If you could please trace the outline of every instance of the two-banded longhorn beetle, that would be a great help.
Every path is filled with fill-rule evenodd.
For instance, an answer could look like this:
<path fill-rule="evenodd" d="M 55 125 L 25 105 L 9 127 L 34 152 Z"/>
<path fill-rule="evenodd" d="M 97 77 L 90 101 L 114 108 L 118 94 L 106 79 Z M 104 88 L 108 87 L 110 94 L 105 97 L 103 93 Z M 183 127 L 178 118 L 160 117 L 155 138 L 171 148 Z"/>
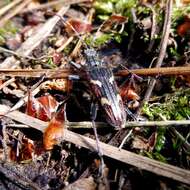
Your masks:
<path fill-rule="evenodd" d="M 108 67 L 106 63 L 101 60 L 98 54 L 95 49 L 91 48 L 89 48 L 85 41 L 81 38 L 79 34 L 71 24 L 65 21 L 62 16 L 57 15 L 60 17 L 64 24 L 69 25 L 76 34 L 81 41 L 85 48 L 84 53 L 86 59 L 86 63 L 83 66 L 83 71 L 84 71 L 87 78 L 87 81 L 92 90 L 92 92 L 95 96 L 97 100 L 101 105 L 104 111 L 106 119 L 109 124 L 113 126 L 117 129 L 123 128 L 125 126 L 126 120 L 126 113 L 124 107 L 124 105 L 118 90 L 117 84 L 116 84 L 112 70 Z"/>
<path fill-rule="evenodd" d="M 126 118 L 126 113 L 124 107 L 123 102 L 119 93 L 118 92 L 118 88 L 116 83 L 114 77 L 112 70 L 107 66 L 106 68 L 106 63 L 105 63 L 101 60 L 100 59 L 98 54 L 95 49 L 91 48 L 87 48 L 84 52 L 85 58 L 86 58 L 86 62 L 84 66 L 84 72 L 86 72 L 87 79 L 94 95 L 100 103 L 104 111 L 107 122 L 111 125 L 117 128 L 117 129 L 122 128 L 125 126 Z"/>

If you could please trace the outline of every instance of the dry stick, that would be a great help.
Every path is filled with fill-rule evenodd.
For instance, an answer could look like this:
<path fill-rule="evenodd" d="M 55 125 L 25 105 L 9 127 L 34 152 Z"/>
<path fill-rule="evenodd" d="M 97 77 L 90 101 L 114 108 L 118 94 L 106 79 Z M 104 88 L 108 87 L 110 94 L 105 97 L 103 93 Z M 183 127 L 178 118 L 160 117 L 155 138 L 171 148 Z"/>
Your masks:
<path fill-rule="evenodd" d="M 3 159 L 6 161 L 8 158 L 8 154 L 9 156 L 8 152 L 8 148 L 7 143 L 8 137 L 6 131 L 6 126 L 5 121 L 3 121 L 1 122 L 2 128 L 2 133 L 3 137 L 2 140 L 3 154 L 4 154 Z"/>
<path fill-rule="evenodd" d="M 169 128 L 169 132 L 173 134 L 174 135 L 176 139 L 180 139 L 180 140 L 183 144 L 184 148 L 188 151 L 186 152 L 189 152 L 190 155 L 190 143 L 186 140 L 188 139 L 186 139 L 175 129 L 171 127 Z"/>
<path fill-rule="evenodd" d="M 156 174 L 159 175 L 166 177 L 185 183 L 190 184 L 190 171 L 186 170 L 167 164 L 156 161 L 149 158 L 138 155 L 125 150 L 120 150 L 116 147 L 103 143 L 100 142 L 100 145 L 104 153 L 104 155 L 109 157 L 120 161 L 126 163 L 144 170 L 146 170 Z M 76 134 L 76 133 L 66 130 L 65 131 L 64 140 L 65 140 L 83 147 L 87 148 L 91 150 L 94 150 L 96 146 L 96 142 L 94 140 L 84 136 Z"/>
<path fill-rule="evenodd" d="M 48 36 L 51 32 L 54 27 L 60 19 L 59 17 L 55 16 L 50 19 L 41 27 L 35 32 L 35 34 L 28 38 L 21 46 L 16 52 L 17 53 L 20 55 L 27 56 L 41 43 L 44 39 L 48 37 Z M 6 58 L 6 60 L 2 63 L 0 65 L 0 69 L 9 68 L 13 68 L 18 67 L 18 61 L 16 64 L 17 59 L 13 56 Z M 63 15 L 68 10 L 69 6 L 65 7 L 62 7 L 58 13 L 58 14 Z"/>
<path fill-rule="evenodd" d="M 27 92 L 24 97 L 23 97 L 12 107 L 8 110 L 6 111 L 8 112 L 4 113 L 6 115 L 8 113 L 18 109 L 21 107 L 27 102 L 28 98 L 28 92 Z M 40 90 L 41 83 L 44 79 L 43 75 L 40 80 L 35 84 L 32 86 L 30 90 L 31 90 L 32 96 L 35 96 Z M 0 113 L 0 118 L 3 117 Z"/>
<path fill-rule="evenodd" d="M 173 0 L 168 0 L 167 3 L 166 11 L 165 16 L 165 20 L 163 30 L 162 38 L 160 47 L 160 51 L 156 64 L 156 68 L 161 67 L 163 60 L 165 56 L 167 45 L 168 40 L 170 31 L 171 20 L 172 10 L 172 6 Z M 147 89 L 145 96 L 144 101 L 148 101 L 150 97 L 156 82 L 156 80 L 154 79 L 152 80 L 151 80 L 149 85 L 149 89 Z"/>
<path fill-rule="evenodd" d="M 73 41 L 74 37 L 72 36 L 70 37 L 69 37 L 65 43 L 58 48 L 57 47 L 56 52 L 60 53 L 61 52 Z"/>
<path fill-rule="evenodd" d="M 140 69 L 130 70 L 130 72 L 136 74 L 136 75 L 147 76 L 164 75 L 190 75 L 190 67 L 159 67 L 161 68 L 157 67 L 159 68 L 148 68 Z M 115 74 L 118 76 L 127 76 L 129 73 L 129 71 L 127 70 L 122 70 Z"/>
<path fill-rule="evenodd" d="M 130 37 L 127 49 L 128 49 L 129 52 L 132 46 L 133 41 L 135 33 L 135 28 L 134 30 L 135 26 L 136 22 L 137 24 L 137 20 L 135 10 L 134 8 L 131 8 L 131 12 L 134 26 L 133 26 Z"/>
<path fill-rule="evenodd" d="M 84 41 L 87 35 L 85 34 L 83 35 L 79 38 L 79 40 L 76 45 L 72 52 L 71 53 L 71 57 L 76 57 L 78 53 L 81 46 L 84 45 Z M 88 14 L 87 17 L 87 22 L 91 24 L 92 22 L 92 18 L 94 13 L 94 9 L 91 9 Z M 76 30 L 72 30 L 75 32 L 76 32 Z M 76 33 L 77 35 L 78 37 L 78 32 Z M 73 26 L 72 29 L 74 29 Z"/>
<path fill-rule="evenodd" d="M 153 127 L 151 126 L 166 127 L 170 126 L 174 127 L 190 125 L 190 120 L 171 120 L 167 121 L 130 121 L 126 123 L 125 128 L 142 127 Z M 83 128 L 88 129 L 92 129 L 92 122 L 87 121 L 83 121 L 81 122 L 68 122 L 69 129 L 70 128 L 74 128 L 74 129 L 78 128 L 82 129 Z M 107 123 L 101 122 L 96 122 L 96 126 L 99 128 L 103 128 L 110 127 Z M 9 124 L 10 127 L 23 128 L 27 128 L 27 126 L 23 125 L 21 125 Z M 1 106 L 3 105 L 0 105 L 0 115 L 2 111 L 1 112 L 2 107 Z"/>
<path fill-rule="evenodd" d="M 156 174 L 176 180 L 180 182 L 185 183 L 190 185 L 190 171 L 177 167 L 154 160 L 125 150 L 120 150 L 116 147 L 100 142 L 100 145 L 103 151 L 105 156 L 109 157 L 128 164 L 139 168 L 145 170 L 149 171 Z M 27 125 L 31 127 L 39 130 L 43 132 L 46 127 L 47 127 L 47 123 L 27 115 L 17 111 L 13 111 L 13 112 L 7 114 L 7 117 L 11 117 L 10 118 Z M 81 146 L 94 151 L 95 150 L 97 145 L 95 140 L 89 138 L 70 131 L 66 129 L 65 128 L 64 139 L 64 140 L 70 142 L 79 146 Z M 8 106 L 4 106 L 0 105 L 0 110 L 8 110 L 9 108 Z"/>
<path fill-rule="evenodd" d="M 2 84 L 1 86 L 0 84 L 0 90 L 1 90 L 5 87 L 6 87 L 12 83 L 15 82 L 15 78 L 12 78 Z"/>
<path fill-rule="evenodd" d="M 163 60 L 165 56 L 167 45 L 168 40 L 170 32 L 171 18 L 172 12 L 172 8 L 173 0 L 168 0 L 166 9 L 164 25 L 163 30 L 162 39 L 160 45 L 160 50 L 159 54 L 156 64 L 155 68 L 156 67 L 161 67 Z M 144 103 L 148 101 L 151 95 L 153 90 L 156 83 L 156 79 L 152 79 L 148 85 L 149 86 L 145 94 L 145 96 L 143 102 L 141 104 L 141 108 L 136 112 L 138 112 L 137 115 L 139 115 L 141 109 L 144 104 Z"/>
<path fill-rule="evenodd" d="M 152 24 L 151 29 L 150 42 L 148 47 L 147 50 L 149 53 L 152 49 L 155 41 L 154 37 L 156 34 L 156 25 L 157 27 L 156 19 L 156 12 L 151 4 L 148 3 L 144 3 L 145 6 L 149 8 L 150 8 L 150 9 L 152 12 Z"/>
<path fill-rule="evenodd" d="M 17 53 L 14 51 L 7 49 L 3 47 L 0 47 L 0 52 L 7 53 L 17 56 L 19 58 L 23 58 L 31 60 L 38 60 L 39 62 L 39 60 L 44 58 L 48 58 L 48 56 L 44 56 L 37 58 L 30 56 L 25 56 L 22 54 Z"/>
<path fill-rule="evenodd" d="M 17 4 L 21 2 L 23 0 L 16 0 L 12 2 L 5 6 L 0 9 L 0 16 L 2 16 L 4 14 Z"/>
<path fill-rule="evenodd" d="M 119 150 L 121 150 L 129 137 L 130 137 L 133 131 L 133 129 L 131 129 L 127 134 L 127 136 L 126 134 L 122 141 L 120 145 L 119 146 Z"/>
<path fill-rule="evenodd" d="M 72 73 L 67 69 L 61 69 L 57 68 L 59 69 L 0 69 L 0 75 L 1 77 L 5 76 L 16 77 L 37 77 L 37 78 L 41 76 L 46 73 L 46 78 L 68 78 L 68 75 Z"/>
<path fill-rule="evenodd" d="M 50 2 L 42 4 L 41 4 L 38 6 L 30 8 L 25 9 L 21 12 L 23 13 L 36 10 L 48 8 L 52 6 L 58 5 L 61 4 L 64 6 L 74 4 L 86 2 L 92 2 L 92 0 L 58 0 L 56 1 Z"/>
<path fill-rule="evenodd" d="M 41 76 L 40 80 L 36 83 L 30 88 L 30 93 L 31 91 L 33 97 L 34 96 L 40 91 L 41 82 L 42 83 L 44 79 L 44 75 L 42 76 Z M 28 99 L 29 93 L 28 95 L 28 91 L 23 98 L 22 98 L 12 107 L 11 108 L 9 111 L 10 112 L 18 109 L 25 104 L 25 103 Z"/>
<path fill-rule="evenodd" d="M 75 74 L 77 73 L 72 73 L 67 69 L 61 69 L 57 68 L 59 69 L 29 69 L 0 69 L 0 76 L 5 77 L 5 76 L 14 77 L 39 77 L 46 73 L 46 78 L 69 78 L 67 77 L 71 74 Z M 163 67 L 161 68 L 147 68 L 143 69 L 127 70 L 122 70 L 116 73 L 116 76 L 126 76 L 131 73 L 133 73 L 137 75 L 146 76 L 165 75 L 190 75 L 190 67 Z"/>
<path fill-rule="evenodd" d="M 19 13 L 21 13 L 19 12 L 33 0 L 26 0 L 24 1 L 20 4 L 13 10 L 9 13 L 3 17 L 2 18 L 1 20 L 0 18 L 0 27 L 3 27 L 4 24 L 12 18 Z"/>

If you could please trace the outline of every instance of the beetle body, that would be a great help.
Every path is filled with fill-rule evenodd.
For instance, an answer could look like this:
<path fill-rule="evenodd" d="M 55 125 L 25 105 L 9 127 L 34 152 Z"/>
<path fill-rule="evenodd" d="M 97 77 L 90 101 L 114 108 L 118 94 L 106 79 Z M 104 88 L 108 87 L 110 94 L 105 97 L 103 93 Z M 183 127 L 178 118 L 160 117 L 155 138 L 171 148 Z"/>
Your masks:
<path fill-rule="evenodd" d="M 85 69 L 86 75 L 93 93 L 101 105 L 103 109 L 108 123 L 116 128 L 122 128 L 125 126 L 126 120 L 126 114 L 123 103 L 121 97 L 118 92 L 118 88 L 116 83 L 114 79 L 114 76 L 112 70 L 108 67 L 106 67 L 106 64 L 102 61 L 100 59 L 97 53 L 94 49 L 89 48 L 89 49 L 84 50 L 84 52 L 86 59 Z"/>

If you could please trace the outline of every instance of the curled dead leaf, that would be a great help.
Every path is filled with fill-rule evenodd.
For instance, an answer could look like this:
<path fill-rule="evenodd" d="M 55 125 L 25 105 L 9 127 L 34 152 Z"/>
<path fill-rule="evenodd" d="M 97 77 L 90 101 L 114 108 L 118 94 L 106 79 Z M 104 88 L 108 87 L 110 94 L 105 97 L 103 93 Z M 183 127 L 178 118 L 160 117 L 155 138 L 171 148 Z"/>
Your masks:
<path fill-rule="evenodd" d="M 185 16 L 184 18 L 184 22 L 177 27 L 177 34 L 182 37 L 188 36 L 189 38 L 190 36 L 190 17 L 189 16 Z"/>
<path fill-rule="evenodd" d="M 63 138 L 64 132 L 65 126 L 66 128 L 65 122 L 66 118 L 65 114 L 65 105 L 63 105 L 58 111 L 55 115 L 51 120 L 49 123 L 48 127 L 46 128 L 43 136 L 43 140 L 44 148 L 45 150 L 49 150 L 53 149 L 53 146 L 58 144 Z"/>
<path fill-rule="evenodd" d="M 52 117 L 55 112 L 56 111 L 59 104 L 51 95 L 43 96 L 38 98 L 34 98 L 31 94 L 29 91 L 29 93 L 28 100 L 26 109 L 26 113 L 31 116 L 42 120 L 45 121 L 49 121 Z"/>
<path fill-rule="evenodd" d="M 114 14 L 115 15 L 111 15 L 109 19 L 110 20 L 113 22 L 118 23 L 116 24 L 121 24 L 127 22 L 128 20 L 128 18 L 123 16 Z"/>
<path fill-rule="evenodd" d="M 114 14 L 115 15 L 111 15 L 109 19 L 105 21 L 101 27 L 101 30 L 106 31 L 112 29 L 110 28 L 117 26 L 115 25 L 120 25 L 126 23 L 128 20 L 128 18 L 123 16 Z"/>
<path fill-rule="evenodd" d="M 43 84 L 42 82 L 41 89 L 44 90 L 56 90 L 64 92 L 70 92 L 70 91 L 72 88 L 72 82 L 71 80 L 63 79 L 52 79 L 54 80 L 44 82 Z"/>
<path fill-rule="evenodd" d="M 140 98 L 133 88 L 128 85 L 128 83 L 125 83 L 125 84 L 121 86 L 120 90 L 120 94 L 121 96 L 124 101 L 129 100 L 139 100 Z"/>
<path fill-rule="evenodd" d="M 54 52 L 52 56 L 53 60 L 53 63 L 56 65 L 60 65 L 61 63 L 62 57 L 63 57 L 62 53 Z"/>
<path fill-rule="evenodd" d="M 70 19 L 67 23 L 67 25 L 66 30 L 68 34 L 72 34 L 76 32 L 73 31 L 73 27 L 74 29 L 77 33 L 82 34 L 89 32 L 91 32 L 92 28 L 92 25 L 86 22 L 84 22 L 80 20 L 74 19 Z"/>
<path fill-rule="evenodd" d="M 140 136 L 136 136 L 133 141 L 132 144 L 132 148 L 137 149 L 149 151 L 152 151 L 154 148 L 156 143 L 157 137 L 157 133 L 155 132 L 153 132 L 151 136 L 150 136 L 148 140 Z"/>
<path fill-rule="evenodd" d="M 21 162 L 26 161 L 33 159 L 33 158 L 35 151 L 34 142 L 31 140 L 25 137 L 24 137 L 21 139 L 21 143 L 18 143 L 17 146 L 10 147 L 9 152 L 9 157 L 11 161 L 17 161 Z"/>

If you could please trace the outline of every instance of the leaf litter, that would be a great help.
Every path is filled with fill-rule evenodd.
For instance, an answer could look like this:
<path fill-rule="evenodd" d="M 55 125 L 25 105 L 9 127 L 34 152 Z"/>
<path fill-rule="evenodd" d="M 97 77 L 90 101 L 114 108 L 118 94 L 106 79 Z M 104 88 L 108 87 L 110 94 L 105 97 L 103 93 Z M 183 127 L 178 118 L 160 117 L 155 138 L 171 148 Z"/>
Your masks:
<path fill-rule="evenodd" d="M 157 121 L 188 121 L 190 117 L 190 105 L 189 78 L 185 71 L 189 68 L 190 53 L 190 7 L 187 1 L 174 2 L 170 11 L 168 7 L 170 0 L 166 2 L 154 1 L 119 0 L 73 1 L 29 1 L 24 3 L 14 0 L 1 5 L 1 10 L 15 1 L 15 4 L 0 17 L 0 23 L 4 25 L 0 30 L 0 66 L 11 57 L 15 57 L 13 63 L 0 67 L 7 70 L 15 69 L 28 70 L 44 70 L 44 74 L 37 77 L 15 75 L 14 79 L 10 74 L 2 74 L 0 80 L 0 104 L 13 107 L 23 100 L 21 106 L 16 106 L 19 111 L 46 122 L 47 126 L 44 133 L 36 129 L 31 128 L 28 122 L 18 122 L 18 119 L 12 119 L 1 111 L 0 150 L 0 189 L 66 189 L 94 190 L 123 189 L 137 189 L 141 188 L 162 189 L 190 189 L 188 180 L 177 177 L 169 177 L 160 171 L 159 175 L 146 171 L 143 167 L 137 168 L 135 164 L 123 163 L 122 159 L 115 160 L 107 155 L 103 158 L 104 165 L 101 161 L 101 157 L 96 150 L 92 151 L 81 147 L 78 142 L 72 143 L 64 141 L 65 130 L 70 130 L 76 133 L 92 139 L 96 139 L 92 129 L 85 125 L 86 120 L 91 122 L 91 104 L 95 101 L 86 79 L 82 67 L 85 62 L 83 54 L 85 44 L 96 49 L 102 59 L 106 62 L 105 66 L 112 69 L 127 113 L 127 122 L 143 122 L 156 121 L 152 127 L 127 127 L 118 131 L 106 123 L 104 112 L 99 104 L 96 120 L 99 141 L 134 153 L 141 156 L 150 158 L 166 164 L 167 169 L 171 164 L 185 170 L 181 172 L 189 172 L 190 164 L 190 135 L 189 124 L 158 126 Z M 160 52 L 162 50 L 161 43 L 163 39 L 162 33 L 167 11 L 172 12 L 170 29 L 167 44 L 162 63 L 162 69 L 167 68 L 183 67 L 184 71 L 177 74 L 164 75 L 158 71 L 151 77 L 147 74 L 150 67 L 154 68 Z M 59 18 L 56 13 L 64 6 L 69 6 L 63 17 L 64 21 L 59 20 L 47 35 L 34 49 L 27 47 L 30 53 L 26 56 L 24 52 L 17 50 L 45 24 L 53 16 Z M 46 69 L 51 69 L 58 73 L 62 69 L 68 70 L 67 77 L 60 79 L 50 79 Z M 151 96 L 144 102 L 146 91 L 154 78 L 156 80 Z M 134 72 L 138 69 L 146 69 L 145 74 L 141 76 Z M 117 75 L 122 69 L 129 73 L 125 76 Z M 39 86 L 36 94 L 32 93 Z M 20 6 L 24 6 L 22 10 L 18 11 Z M 10 11 L 16 13 L 11 16 Z"/>

